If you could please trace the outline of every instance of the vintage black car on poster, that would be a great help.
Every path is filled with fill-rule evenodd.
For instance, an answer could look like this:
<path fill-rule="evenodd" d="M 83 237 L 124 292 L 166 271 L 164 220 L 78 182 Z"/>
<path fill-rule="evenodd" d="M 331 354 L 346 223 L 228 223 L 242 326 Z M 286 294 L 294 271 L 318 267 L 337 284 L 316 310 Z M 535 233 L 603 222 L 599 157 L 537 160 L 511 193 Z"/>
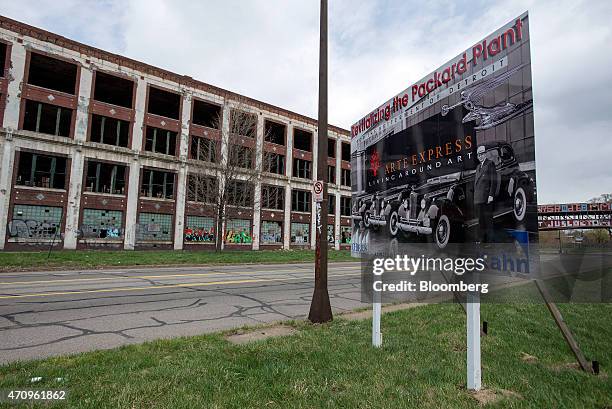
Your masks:
<path fill-rule="evenodd" d="M 423 236 L 435 242 L 439 248 L 444 248 L 448 243 L 462 241 L 465 230 L 478 224 L 477 215 L 474 214 L 473 197 L 475 170 L 471 169 L 432 178 L 419 186 L 413 185 L 395 187 L 386 191 L 364 196 L 355 201 L 352 217 L 356 225 L 383 230 L 393 238 L 403 234 Z M 510 144 L 502 142 L 485 145 L 487 158 L 495 163 L 498 178 L 494 200 L 494 220 L 511 214 L 516 224 L 524 223 L 528 204 L 534 203 L 535 197 L 534 181 L 525 172 L 521 171 Z"/>

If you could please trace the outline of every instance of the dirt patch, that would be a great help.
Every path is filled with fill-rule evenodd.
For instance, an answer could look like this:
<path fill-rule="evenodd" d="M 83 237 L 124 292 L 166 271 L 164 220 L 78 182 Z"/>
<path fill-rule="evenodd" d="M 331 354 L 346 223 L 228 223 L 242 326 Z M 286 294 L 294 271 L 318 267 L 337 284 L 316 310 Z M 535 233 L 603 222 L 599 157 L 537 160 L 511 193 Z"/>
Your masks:
<path fill-rule="evenodd" d="M 521 352 L 521 360 L 525 362 L 532 363 L 538 361 L 538 358 L 535 356 L 528 354 L 524 352 Z"/>
<path fill-rule="evenodd" d="M 471 393 L 471 396 L 478 402 L 481 407 L 488 404 L 495 403 L 503 399 L 522 399 L 521 395 L 513 391 L 502 389 L 492 390 L 494 389 L 483 389 Z"/>
<path fill-rule="evenodd" d="M 353 320 L 359 320 L 370 319 L 372 316 L 372 309 L 362 311 L 345 313 L 338 315 L 338 317 L 344 319 L 352 321 Z M 423 303 L 403 303 L 401 304 L 397 304 L 385 306 L 382 307 L 382 314 L 396 311 L 404 310 L 421 306 L 427 305 Z"/>
<path fill-rule="evenodd" d="M 234 344 L 245 344 L 251 342 L 262 340 L 273 337 L 284 336 L 292 335 L 298 332 L 296 329 L 288 326 L 275 326 L 271 327 L 268 327 L 226 336 L 226 340 Z"/>

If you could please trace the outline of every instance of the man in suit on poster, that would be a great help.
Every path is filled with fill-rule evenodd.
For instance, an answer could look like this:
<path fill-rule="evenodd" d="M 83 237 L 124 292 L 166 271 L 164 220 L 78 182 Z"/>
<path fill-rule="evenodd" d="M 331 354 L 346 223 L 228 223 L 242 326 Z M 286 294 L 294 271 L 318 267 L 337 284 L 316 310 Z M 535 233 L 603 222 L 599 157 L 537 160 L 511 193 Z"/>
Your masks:
<path fill-rule="evenodd" d="M 485 147 L 481 145 L 477 149 L 477 157 L 480 163 L 476 168 L 474 186 L 474 207 L 478 215 L 479 223 L 479 242 L 493 242 L 493 202 L 496 190 L 497 178 L 497 172 L 494 163 L 486 157 Z"/>

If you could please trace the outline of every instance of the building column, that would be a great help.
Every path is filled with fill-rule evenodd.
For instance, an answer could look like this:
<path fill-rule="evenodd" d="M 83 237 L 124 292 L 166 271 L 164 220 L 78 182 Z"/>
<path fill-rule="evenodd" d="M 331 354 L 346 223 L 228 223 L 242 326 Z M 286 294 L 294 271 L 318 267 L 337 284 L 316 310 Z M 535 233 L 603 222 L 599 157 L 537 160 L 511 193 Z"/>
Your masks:
<path fill-rule="evenodd" d="M 256 134 L 256 148 L 255 152 L 256 164 L 255 163 L 256 178 L 253 184 L 254 192 L 254 201 L 252 226 L 253 230 L 252 235 L 253 239 L 252 248 L 254 250 L 260 250 L 261 201 L 261 177 L 263 157 L 264 122 L 264 119 L 262 115 L 258 115 Z"/>
<path fill-rule="evenodd" d="M 64 236 L 64 249 L 76 249 L 78 240 L 80 208 L 84 167 L 84 156 L 82 151 L 82 147 L 87 138 L 88 126 L 88 111 L 90 100 L 93 75 L 89 67 L 82 66 L 80 72 L 80 76 L 78 102 L 76 113 L 75 129 L 74 136 L 77 146 L 72 149 L 72 158 L 71 162 L 70 179 Z"/>
<path fill-rule="evenodd" d="M 3 126 L 6 130 L 2 147 L 2 151 L 0 171 L 0 250 L 4 248 L 6 240 L 6 230 L 8 225 L 9 217 L 8 213 L 12 187 L 15 146 L 12 134 L 13 130 L 18 129 L 20 105 L 21 88 L 24 76 L 26 54 L 26 50 L 23 44 L 15 42 L 12 45 L 10 59 L 7 63 L 10 67 L 9 73 L 8 77 L 9 81 L 6 98 L 6 103 L 3 122 Z"/>
<path fill-rule="evenodd" d="M 316 204 L 314 200 L 314 195 L 312 192 L 312 182 L 309 190 L 311 194 L 311 249 L 314 250 L 316 246 Z M 312 146 L 313 160 L 312 159 L 313 173 L 313 181 L 318 180 L 318 139 L 320 136 L 317 130 L 314 134 L 314 138 Z M 327 226 L 322 226 L 322 230 L 324 228 L 326 233 Z M 328 205 L 324 201 L 321 205 Z M 325 233 L 323 237 L 327 237 Z"/>
<path fill-rule="evenodd" d="M 340 247 L 340 243 L 341 217 L 340 205 L 341 199 L 341 174 L 342 170 L 341 167 L 342 141 L 338 137 L 336 144 L 336 164 L 335 168 L 336 174 L 336 184 L 337 188 L 335 210 L 335 221 L 334 232 L 336 240 L 335 241 L 334 248 L 339 251 Z"/>
<path fill-rule="evenodd" d="M 187 161 L 189 141 L 189 132 L 191 116 L 192 93 L 185 92 L 182 103 L 181 128 L 181 132 L 179 138 L 179 155 L 180 165 L 177 177 L 177 185 L 175 203 L 174 232 L 174 250 L 183 250 L 185 214 L 185 205 L 187 193 L 187 174 L 188 172 Z"/>
<path fill-rule="evenodd" d="M 124 230 L 124 249 L 131 250 L 135 249 L 136 235 L 136 227 L 138 223 L 137 217 L 138 211 L 138 206 L 140 174 L 140 165 L 138 153 L 141 149 L 142 145 L 143 135 L 144 117 L 146 109 L 146 98 L 147 84 L 145 80 L 138 78 L 137 82 L 135 106 L 135 118 L 132 133 L 132 150 L 136 152 L 130 164 L 127 198 L 125 223 Z"/>
<path fill-rule="evenodd" d="M 221 137 L 221 167 L 223 170 L 228 159 L 228 150 L 230 123 L 231 107 L 228 100 L 225 100 L 223 107 Z M 223 250 L 225 245 L 224 240 L 224 236 L 227 216 L 226 215 L 223 221 L 222 219 L 221 230 L 216 233 L 221 241 L 221 249 Z M 225 179 L 222 177 L 218 177 L 219 187 L 219 194 L 220 196 L 225 188 Z"/>
<path fill-rule="evenodd" d="M 292 164 L 292 156 L 294 127 L 291 123 L 287 127 L 287 139 L 286 144 L 287 146 L 285 160 L 285 174 L 289 179 L 289 183 L 285 186 L 284 209 L 283 232 L 283 247 L 286 251 L 290 249 L 291 221 L 291 186 Z"/>

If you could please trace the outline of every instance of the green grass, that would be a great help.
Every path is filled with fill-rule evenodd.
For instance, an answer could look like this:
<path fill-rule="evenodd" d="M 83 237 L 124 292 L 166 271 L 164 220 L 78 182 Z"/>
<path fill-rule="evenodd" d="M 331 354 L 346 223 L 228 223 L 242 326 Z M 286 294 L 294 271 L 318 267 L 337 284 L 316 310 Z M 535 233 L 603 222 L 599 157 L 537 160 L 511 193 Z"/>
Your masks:
<path fill-rule="evenodd" d="M 383 316 L 383 349 L 371 348 L 370 321 L 347 321 L 339 319 L 329 324 L 314 326 L 301 322 L 290 323 L 300 330 L 297 335 L 271 339 L 241 346 L 231 345 L 219 334 L 160 341 L 96 352 L 0 367 L 0 388 L 32 387 L 28 380 L 36 375 L 44 378 L 35 388 L 67 388 L 70 392 L 68 407 L 75 408 L 414 408 L 470 408 L 479 406 L 465 387 L 465 317 L 460 307 L 453 304 L 438 304 L 390 313 Z M 562 365 L 575 361 L 544 305 L 540 304 L 482 304 L 482 315 L 489 323 L 489 335 L 482 338 L 483 385 L 492 390 L 506 389 L 519 395 L 505 398 L 491 406 L 521 408 L 604 408 L 612 406 L 612 381 L 604 374 L 596 377 Z M 560 305 L 566 320 L 573 330 L 588 359 L 598 359 L 604 372 L 612 369 L 612 304 Z M 536 362 L 526 362 L 521 359 L 521 352 L 536 356 Z M 53 381 L 57 377 L 65 378 L 63 385 Z"/>
<path fill-rule="evenodd" d="M 308 250 L 297 250 L 285 251 L 281 250 L 241 251 L 226 251 L 217 253 L 213 251 L 174 251 L 170 250 L 154 251 L 115 251 L 81 250 L 77 251 L 59 250 L 52 252 L 49 259 L 47 252 L 0 252 L 0 271 L 30 270 L 56 268 L 77 269 L 124 266 L 155 265 L 198 265 L 221 264 L 268 263 L 281 263 L 314 262 L 314 251 Z M 350 251 L 346 250 L 337 251 L 329 250 L 329 261 L 358 261 L 350 256 Z"/>

